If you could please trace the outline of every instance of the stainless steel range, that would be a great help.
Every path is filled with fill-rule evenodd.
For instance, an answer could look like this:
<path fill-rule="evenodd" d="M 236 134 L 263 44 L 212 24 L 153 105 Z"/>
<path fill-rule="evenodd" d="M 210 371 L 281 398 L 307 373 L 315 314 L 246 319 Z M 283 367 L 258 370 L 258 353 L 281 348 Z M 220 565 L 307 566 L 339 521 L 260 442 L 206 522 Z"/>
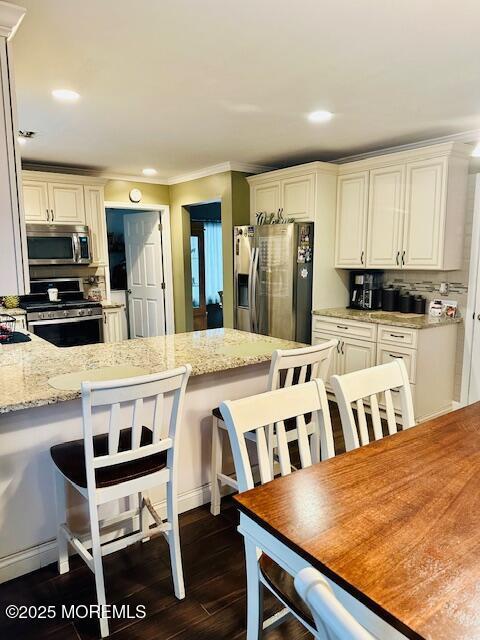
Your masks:
<path fill-rule="evenodd" d="M 20 306 L 26 310 L 27 328 L 31 332 L 59 347 L 66 347 L 97 343 L 102 341 L 102 307 L 100 303 L 85 300 L 83 296 L 83 282 L 81 278 L 55 278 L 47 280 L 43 279 L 31 281 L 31 294 L 22 298 Z M 47 291 L 53 288 L 58 289 L 58 301 L 50 302 Z"/>

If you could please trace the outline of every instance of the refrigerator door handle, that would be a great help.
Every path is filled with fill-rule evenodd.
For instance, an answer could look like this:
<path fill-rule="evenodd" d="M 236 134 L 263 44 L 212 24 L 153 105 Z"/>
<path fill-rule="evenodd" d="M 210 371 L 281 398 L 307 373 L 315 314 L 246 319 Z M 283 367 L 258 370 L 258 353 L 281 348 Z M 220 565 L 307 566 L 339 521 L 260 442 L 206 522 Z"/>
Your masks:
<path fill-rule="evenodd" d="M 249 320 L 249 330 L 253 333 L 253 304 L 252 300 L 253 300 L 252 294 L 253 288 L 253 269 L 254 259 L 256 250 L 257 249 L 253 248 L 250 254 L 249 270 L 248 277 L 248 298 Z"/>
<path fill-rule="evenodd" d="M 253 294 L 252 296 L 253 306 L 254 333 L 259 333 L 259 321 L 256 301 L 257 295 L 258 270 L 259 254 L 259 250 L 257 247 L 255 256 L 252 274 L 253 286 Z"/>

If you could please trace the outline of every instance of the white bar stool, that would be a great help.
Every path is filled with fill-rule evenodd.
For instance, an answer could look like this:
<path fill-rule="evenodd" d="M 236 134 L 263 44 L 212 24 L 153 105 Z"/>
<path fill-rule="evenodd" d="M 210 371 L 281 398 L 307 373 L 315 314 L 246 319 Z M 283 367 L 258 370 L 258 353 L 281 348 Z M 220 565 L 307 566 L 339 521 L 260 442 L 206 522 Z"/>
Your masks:
<path fill-rule="evenodd" d="M 277 350 L 273 352 L 266 391 L 272 391 L 277 389 L 307 382 L 316 378 L 326 380 L 329 371 L 333 350 L 337 346 L 338 340 L 331 340 L 325 343 L 289 350 Z M 226 433 L 226 426 L 219 408 L 215 408 L 212 412 L 212 444 L 211 467 L 211 513 L 215 516 L 220 514 L 222 486 L 226 485 L 238 492 L 238 483 L 236 479 L 222 472 L 223 454 L 223 437 Z M 273 452 L 277 445 L 275 436 L 270 428 L 268 442 L 272 466 L 273 464 Z M 298 432 L 294 425 L 287 424 L 287 438 L 288 442 L 298 439 Z M 255 442 L 257 436 L 253 432 L 245 435 L 248 440 Z M 313 431 L 313 425 L 309 424 L 309 436 Z"/>
<path fill-rule="evenodd" d="M 154 533 L 163 533 L 169 545 L 175 596 L 180 599 L 185 597 L 179 535 L 177 493 L 178 461 L 178 440 L 185 390 L 192 367 L 188 365 L 167 372 L 120 380 L 82 384 L 83 439 L 59 444 L 51 448 L 51 456 L 54 464 L 58 521 L 58 567 L 61 574 L 69 571 L 68 544 L 72 545 L 94 574 L 98 604 L 103 607 L 106 603 L 102 557 L 139 541 L 147 541 Z M 66 482 L 77 490 L 88 502 L 91 538 L 90 542 L 72 532 L 67 524 Z M 98 508 L 102 504 L 137 494 L 139 507 L 108 520 L 99 521 Z M 130 534 L 106 543 L 101 544 L 101 529 L 105 526 L 135 521 L 139 517 L 139 527 Z M 167 504 L 167 519 L 163 521 L 144 494 L 148 489 L 166 484 Z M 94 409 L 109 407 L 108 433 L 93 436 L 93 423 Z M 144 425 L 142 413 L 144 399 L 154 400 L 151 428 Z M 132 407 L 132 423 L 128 428 L 120 428 L 121 408 L 124 403 Z M 108 619 L 100 617 L 100 629 L 102 638 L 109 635 Z M 169 419 L 165 407 L 166 395 L 174 397 Z M 151 513 L 155 523 L 153 529 L 148 526 L 147 510 Z"/>

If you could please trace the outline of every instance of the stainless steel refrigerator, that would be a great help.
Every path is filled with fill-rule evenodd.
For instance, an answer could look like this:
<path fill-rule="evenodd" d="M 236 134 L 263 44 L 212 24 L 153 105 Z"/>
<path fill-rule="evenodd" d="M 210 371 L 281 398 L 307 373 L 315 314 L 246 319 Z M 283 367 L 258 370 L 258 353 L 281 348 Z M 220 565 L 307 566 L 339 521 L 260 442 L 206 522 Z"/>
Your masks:
<path fill-rule="evenodd" d="M 311 338 L 312 284 L 313 274 L 313 222 L 253 226 L 238 226 L 234 228 L 234 283 L 235 325 L 237 329 L 310 344 Z"/>

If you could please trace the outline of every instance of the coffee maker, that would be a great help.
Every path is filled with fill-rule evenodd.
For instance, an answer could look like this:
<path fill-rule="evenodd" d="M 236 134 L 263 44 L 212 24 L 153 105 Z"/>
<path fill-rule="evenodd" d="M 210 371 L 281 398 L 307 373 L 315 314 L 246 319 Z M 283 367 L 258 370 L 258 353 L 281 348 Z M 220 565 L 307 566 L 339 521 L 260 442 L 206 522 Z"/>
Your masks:
<path fill-rule="evenodd" d="M 372 311 L 381 309 L 382 305 L 382 292 L 384 271 L 350 271 L 350 285 L 349 308 L 368 310 Z"/>

